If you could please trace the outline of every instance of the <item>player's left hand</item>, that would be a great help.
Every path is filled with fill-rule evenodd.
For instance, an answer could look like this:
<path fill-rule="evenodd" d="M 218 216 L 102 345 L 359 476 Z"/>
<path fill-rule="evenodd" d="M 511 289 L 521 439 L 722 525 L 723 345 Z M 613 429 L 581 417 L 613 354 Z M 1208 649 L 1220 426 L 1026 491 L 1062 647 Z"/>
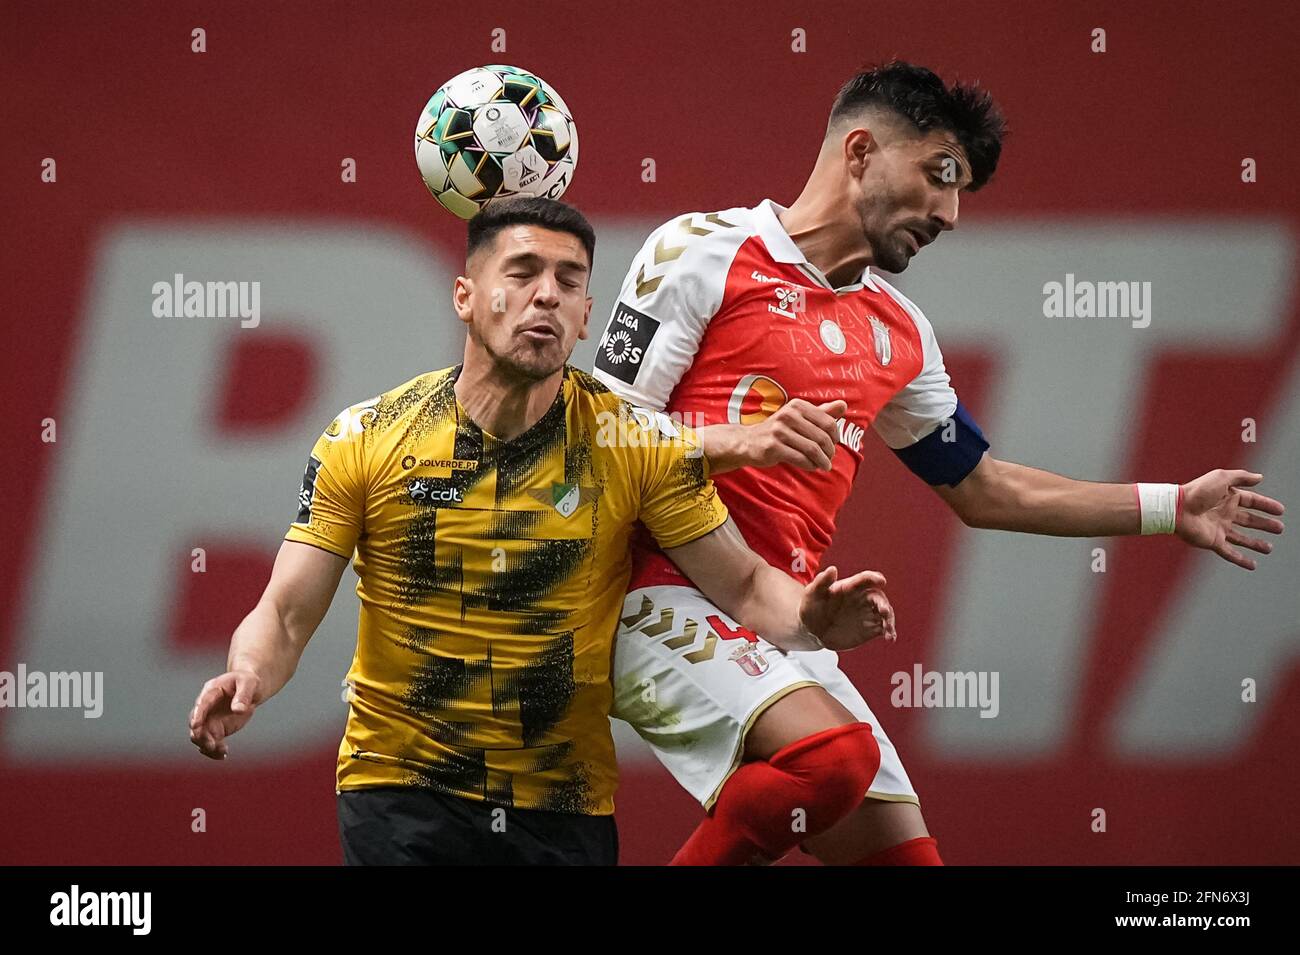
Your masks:
<path fill-rule="evenodd" d="M 883 575 L 873 571 L 863 571 L 843 580 L 838 580 L 838 570 L 832 566 L 821 571 L 805 590 L 800 605 L 800 620 L 803 626 L 814 634 L 825 648 L 839 651 L 852 649 L 880 635 L 892 642 L 897 637 L 894 611 L 883 591 L 886 581 Z"/>
<path fill-rule="evenodd" d="M 1247 570 L 1255 570 L 1256 562 L 1232 546 L 1248 548 L 1262 555 L 1272 551 L 1272 543 L 1243 533 L 1243 527 L 1280 535 L 1285 527 L 1281 521 L 1261 515 L 1282 515 L 1285 508 L 1281 502 L 1244 488 L 1252 487 L 1262 480 L 1261 474 L 1239 470 L 1218 469 L 1207 473 L 1182 486 L 1183 507 L 1175 527 L 1176 535 L 1191 545 L 1211 550 L 1224 559 Z"/>

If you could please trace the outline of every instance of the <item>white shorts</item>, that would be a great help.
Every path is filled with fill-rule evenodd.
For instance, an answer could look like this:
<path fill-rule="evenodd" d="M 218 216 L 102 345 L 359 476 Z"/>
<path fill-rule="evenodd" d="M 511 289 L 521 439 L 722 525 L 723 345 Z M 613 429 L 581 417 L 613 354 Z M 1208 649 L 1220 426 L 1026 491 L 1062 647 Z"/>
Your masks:
<path fill-rule="evenodd" d="M 865 796 L 888 801 L 920 803 L 894 747 L 868 705 L 838 666 L 838 654 L 831 650 L 782 652 L 760 636 L 755 644 L 733 632 L 741 627 L 693 587 L 650 586 L 628 592 L 616 636 L 613 675 L 614 697 L 612 716 L 631 724 L 675 779 L 709 810 L 723 785 L 741 763 L 745 735 L 766 708 L 795 689 L 821 685 L 860 721 L 870 724 L 881 754 L 881 765 Z"/>

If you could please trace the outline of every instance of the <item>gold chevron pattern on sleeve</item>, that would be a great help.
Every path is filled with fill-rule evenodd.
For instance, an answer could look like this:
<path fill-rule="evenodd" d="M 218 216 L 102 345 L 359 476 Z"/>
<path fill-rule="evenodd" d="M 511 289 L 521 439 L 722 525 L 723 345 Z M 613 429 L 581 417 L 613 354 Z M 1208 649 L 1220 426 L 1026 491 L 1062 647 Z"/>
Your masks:
<path fill-rule="evenodd" d="M 704 215 L 690 214 L 679 219 L 659 236 L 652 250 L 652 271 L 647 273 L 645 262 L 639 266 L 635 282 L 637 298 L 642 298 L 654 292 L 660 285 L 667 271 L 664 267 L 677 260 L 685 251 L 692 237 L 710 235 L 721 229 L 734 228 L 734 224 L 724 220 L 717 212 Z"/>

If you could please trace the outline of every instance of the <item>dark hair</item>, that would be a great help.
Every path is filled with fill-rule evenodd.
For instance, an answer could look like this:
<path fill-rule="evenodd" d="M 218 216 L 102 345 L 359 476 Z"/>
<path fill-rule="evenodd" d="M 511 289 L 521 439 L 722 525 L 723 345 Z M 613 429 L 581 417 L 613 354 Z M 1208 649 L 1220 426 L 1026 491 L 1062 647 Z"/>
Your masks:
<path fill-rule="evenodd" d="M 586 218 L 575 208 L 561 201 L 540 197 L 512 197 L 493 202 L 469 220 L 467 228 L 467 261 L 479 248 L 491 244 L 499 231 L 513 225 L 533 225 L 557 231 L 567 232 L 580 239 L 587 252 L 590 267 L 594 261 L 595 233 Z"/>
<path fill-rule="evenodd" d="M 972 193 L 986 184 L 996 169 L 1007 124 L 990 95 L 976 84 L 947 86 L 935 73 L 926 68 L 895 60 L 883 65 L 867 68 L 850 79 L 840 90 L 833 104 L 828 125 L 832 126 L 841 118 L 855 115 L 865 107 L 883 107 L 906 119 L 923 134 L 933 129 L 945 130 L 955 135 L 965 152 L 971 167 L 972 181 L 968 188 Z"/>

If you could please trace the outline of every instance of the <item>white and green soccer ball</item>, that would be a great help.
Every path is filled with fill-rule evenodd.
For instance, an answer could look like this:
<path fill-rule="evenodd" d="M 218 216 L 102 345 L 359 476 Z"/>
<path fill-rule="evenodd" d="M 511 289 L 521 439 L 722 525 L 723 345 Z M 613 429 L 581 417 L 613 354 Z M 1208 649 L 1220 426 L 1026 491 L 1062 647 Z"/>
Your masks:
<path fill-rule="evenodd" d="M 427 188 L 443 206 L 466 220 L 495 200 L 516 196 L 560 197 L 571 182 L 578 158 L 577 131 L 567 105 L 545 81 L 530 72 L 508 65 L 490 65 L 462 72 L 438 89 L 423 109 L 416 128 L 415 143 L 416 161 Z"/>

